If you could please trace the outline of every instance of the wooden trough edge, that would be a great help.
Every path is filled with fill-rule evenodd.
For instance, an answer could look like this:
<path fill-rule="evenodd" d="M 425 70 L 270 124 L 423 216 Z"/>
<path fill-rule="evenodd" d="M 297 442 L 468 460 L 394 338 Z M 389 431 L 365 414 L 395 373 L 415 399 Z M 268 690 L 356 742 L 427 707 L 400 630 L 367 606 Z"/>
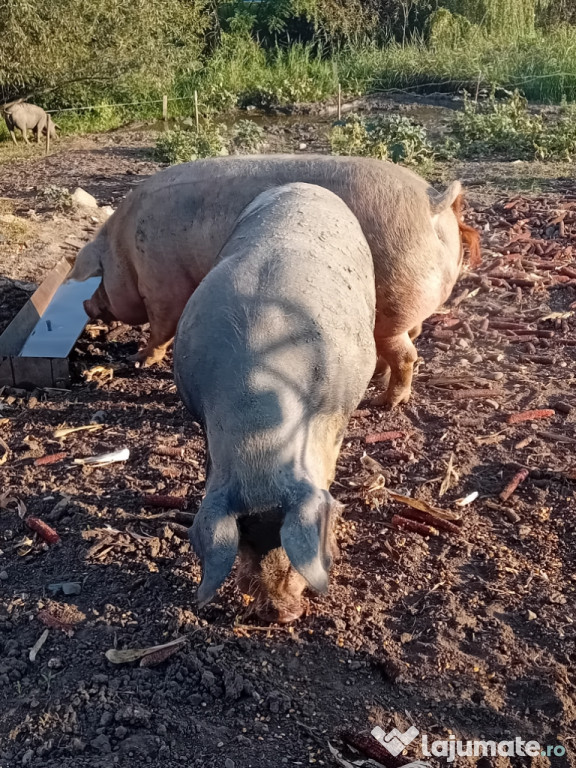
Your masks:
<path fill-rule="evenodd" d="M 45 387 L 66 388 L 70 382 L 70 373 L 68 355 L 62 357 L 20 357 L 21 350 L 49 306 L 59 288 L 64 282 L 71 268 L 71 263 L 63 257 L 48 274 L 30 298 L 13 319 L 0 337 L 0 386 L 29 387 Z M 88 320 L 87 316 L 81 327 L 73 329 L 75 334 L 74 343 L 82 332 Z"/>

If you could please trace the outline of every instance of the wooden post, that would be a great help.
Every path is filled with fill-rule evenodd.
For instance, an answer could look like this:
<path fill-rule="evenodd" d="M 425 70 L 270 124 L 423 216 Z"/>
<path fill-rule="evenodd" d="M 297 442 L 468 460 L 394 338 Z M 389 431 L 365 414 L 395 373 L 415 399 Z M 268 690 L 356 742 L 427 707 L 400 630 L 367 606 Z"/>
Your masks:
<path fill-rule="evenodd" d="M 45 156 L 48 156 L 50 151 L 50 130 L 52 122 L 49 114 L 48 113 L 46 123 L 46 131 L 45 152 Z"/>
<path fill-rule="evenodd" d="M 341 120 L 341 100 L 342 102 L 341 95 L 341 85 L 342 84 L 338 83 L 338 110 L 337 114 L 338 120 Z"/>
<path fill-rule="evenodd" d="M 167 121 L 168 117 L 168 99 L 167 95 L 163 95 L 162 106 L 162 116 L 164 121 Z"/>
<path fill-rule="evenodd" d="M 199 131 L 199 117 L 198 98 L 198 94 L 196 89 L 194 92 L 194 102 L 195 114 L 196 128 L 197 134 Z"/>
<path fill-rule="evenodd" d="M 482 72 L 480 71 L 478 75 L 477 87 L 476 88 L 475 101 L 476 105 L 478 103 L 478 99 L 481 82 L 482 76 Z"/>

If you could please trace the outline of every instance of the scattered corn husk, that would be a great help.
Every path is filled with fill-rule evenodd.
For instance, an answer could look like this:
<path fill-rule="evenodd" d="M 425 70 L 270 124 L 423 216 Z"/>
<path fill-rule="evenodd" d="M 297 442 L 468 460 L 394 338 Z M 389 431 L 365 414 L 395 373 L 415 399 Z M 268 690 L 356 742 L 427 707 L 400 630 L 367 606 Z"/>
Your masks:
<path fill-rule="evenodd" d="M 11 496 L 9 491 L 0 494 L 0 509 L 10 509 L 11 505 L 16 505 L 19 517 L 22 519 L 26 516 L 27 512 L 26 505 L 19 498 Z"/>
<path fill-rule="evenodd" d="M 63 631 L 70 637 L 73 633 L 74 629 L 72 623 L 63 620 L 52 614 L 49 610 L 44 609 L 38 612 L 37 617 L 39 621 L 49 628 L 58 629 Z"/>
<path fill-rule="evenodd" d="M 454 504 L 459 507 L 464 507 L 470 504 L 477 499 L 479 495 L 479 491 L 474 491 L 464 497 L 458 498 L 460 499 L 455 500 Z"/>
<path fill-rule="evenodd" d="M 361 481 L 361 485 L 365 502 L 373 509 L 379 509 L 386 500 L 386 483 L 384 467 L 376 460 L 364 453 L 361 459 L 361 464 L 370 473 L 368 477 Z"/>
<path fill-rule="evenodd" d="M 452 486 L 454 480 L 455 484 L 459 479 L 459 473 L 455 470 L 453 466 L 454 460 L 454 454 L 451 452 L 448 463 L 445 476 L 442 481 L 439 491 L 439 497 L 442 497 Z"/>
<path fill-rule="evenodd" d="M 33 550 L 34 546 L 34 541 L 27 536 L 25 536 L 15 544 L 12 548 L 17 550 L 17 554 L 22 557 L 27 555 Z"/>
<path fill-rule="evenodd" d="M 345 768 L 356 768 L 367 761 L 360 761 L 353 763 L 343 758 L 338 750 L 328 741 L 328 747 L 331 754 L 338 763 Z"/>
<path fill-rule="evenodd" d="M 86 382 L 97 381 L 112 380 L 114 376 L 114 368 L 97 365 L 88 370 L 83 371 L 82 374 L 86 381 Z"/>
<path fill-rule="evenodd" d="M 104 425 L 100 424 L 89 424 L 84 426 L 74 427 L 60 428 L 55 430 L 53 434 L 54 438 L 63 438 L 71 434 L 81 431 L 95 431 L 103 428 Z"/>
<path fill-rule="evenodd" d="M 107 659 L 114 664 L 130 663 L 151 654 L 171 647 L 180 645 L 186 642 L 187 637 L 181 637 L 167 643 L 142 649 L 125 649 L 127 650 L 109 649 L 105 654 Z"/>
<path fill-rule="evenodd" d="M 85 465 L 105 465 L 113 463 L 125 461 L 129 458 L 130 452 L 128 448 L 124 448 L 116 451 L 95 456 L 74 459 L 74 463 Z"/>
<path fill-rule="evenodd" d="M 385 471 L 383 466 L 379 462 L 368 455 L 364 452 L 360 460 L 363 467 L 368 470 L 372 474 L 380 474 Z"/>
<path fill-rule="evenodd" d="M 543 316 L 539 318 L 539 321 L 551 320 L 560 319 L 567 319 L 571 317 L 575 313 L 570 311 L 564 312 L 553 312 Z"/>
<path fill-rule="evenodd" d="M 421 511 L 426 512 L 440 519 L 451 520 L 455 520 L 457 521 L 461 519 L 461 515 L 455 512 L 434 507 L 423 501 L 401 495 L 392 491 L 388 491 L 389 497 L 394 500 L 412 507 Z"/>
<path fill-rule="evenodd" d="M 487 445 L 499 443 L 506 439 L 506 434 L 507 430 L 502 430 L 495 433 L 485 436 L 481 437 L 476 437 L 475 441 L 477 445 Z"/>
<path fill-rule="evenodd" d="M 6 463 L 7 460 L 9 455 L 10 450 L 9 447 L 5 441 L 1 438 L 0 439 L 0 446 L 3 450 L 4 452 L 2 456 L 0 458 L 0 466 Z"/>
<path fill-rule="evenodd" d="M 40 637 L 29 652 L 29 658 L 30 662 L 34 662 L 38 653 L 44 644 L 49 634 L 49 629 L 45 629 Z"/>

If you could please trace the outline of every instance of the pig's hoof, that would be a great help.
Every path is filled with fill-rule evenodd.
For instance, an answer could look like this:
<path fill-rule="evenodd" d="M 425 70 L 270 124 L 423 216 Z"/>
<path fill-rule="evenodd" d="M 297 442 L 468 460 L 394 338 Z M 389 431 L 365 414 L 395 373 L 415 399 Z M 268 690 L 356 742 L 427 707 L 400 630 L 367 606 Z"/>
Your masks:
<path fill-rule="evenodd" d="M 370 405 L 374 406 L 392 408 L 409 401 L 411 393 L 411 388 L 396 388 L 391 391 L 389 390 L 379 394 L 370 400 Z"/>
<path fill-rule="evenodd" d="M 142 350 L 133 355 L 128 358 L 131 362 L 134 362 L 137 368 L 146 368 L 157 363 L 161 362 L 164 356 L 148 355 L 145 350 Z"/>

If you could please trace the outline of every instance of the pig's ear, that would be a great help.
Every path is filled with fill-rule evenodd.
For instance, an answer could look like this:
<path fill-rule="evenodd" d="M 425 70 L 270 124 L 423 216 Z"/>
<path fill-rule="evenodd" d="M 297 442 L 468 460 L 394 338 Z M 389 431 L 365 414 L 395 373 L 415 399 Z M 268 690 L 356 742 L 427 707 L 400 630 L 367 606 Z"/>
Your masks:
<path fill-rule="evenodd" d="M 327 591 L 329 582 L 329 571 L 332 561 L 331 533 L 332 529 L 332 508 L 334 501 L 328 492 L 315 489 L 310 489 L 306 496 L 288 500 L 283 504 L 284 514 L 284 522 L 281 529 L 281 543 L 292 565 L 306 580 L 315 591 L 323 593 Z"/>
<path fill-rule="evenodd" d="M 433 215 L 438 215 L 452 206 L 456 199 L 462 192 L 462 187 L 460 181 L 454 181 L 448 186 L 444 192 L 440 193 L 429 187 L 428 194 L 430 202 L 431 211 Z"/>
<path fill-rule="evenodd" d="M 203 607 L 212 599 L 231 571 L 237 554 L 239 539 L 239 535 L 236 518 L 229 508 L 227 497 L 223 495 L 209 493 L 205 498 L 196 516 L 189 533 L 191 544 L 202 563 L 202 580 L 197 592 L 196 597 L 199 607 Z"/>

